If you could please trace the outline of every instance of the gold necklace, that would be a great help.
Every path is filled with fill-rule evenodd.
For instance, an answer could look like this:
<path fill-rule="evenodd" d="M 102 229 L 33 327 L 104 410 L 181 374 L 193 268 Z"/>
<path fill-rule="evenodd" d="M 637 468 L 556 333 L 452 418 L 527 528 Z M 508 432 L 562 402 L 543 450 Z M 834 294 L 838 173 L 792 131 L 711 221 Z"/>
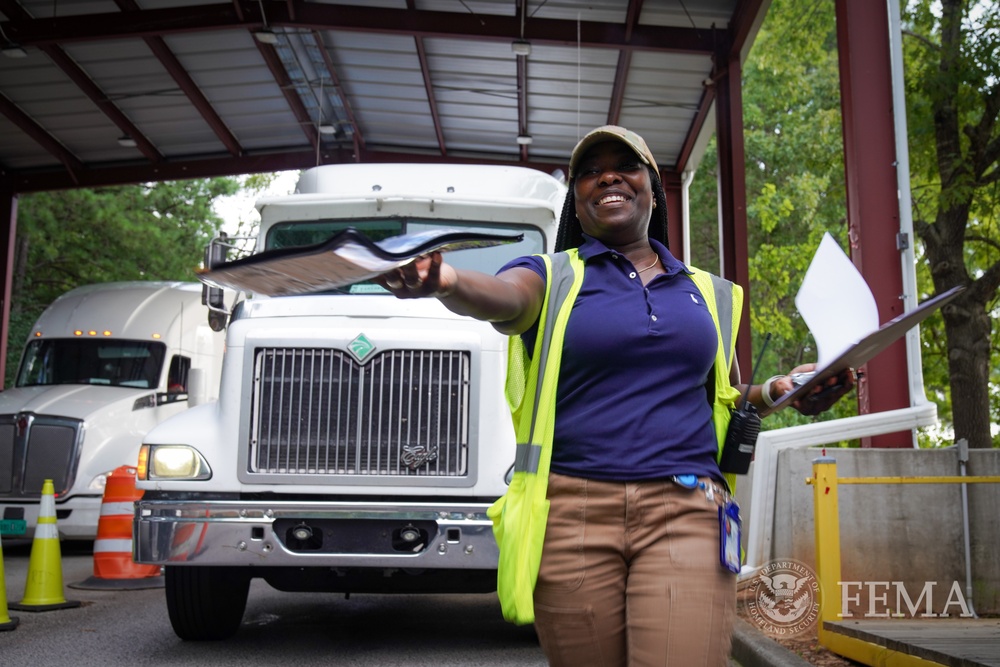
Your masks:
<path fill-rule="evenodd" d="M 654 267 L 659 261 L 659 257 L 654 252 L 654 261 L 650 265 L 646 267 L 641 269 L 637 269 L 638 273 L 641 273 L 646 271 Z"/>

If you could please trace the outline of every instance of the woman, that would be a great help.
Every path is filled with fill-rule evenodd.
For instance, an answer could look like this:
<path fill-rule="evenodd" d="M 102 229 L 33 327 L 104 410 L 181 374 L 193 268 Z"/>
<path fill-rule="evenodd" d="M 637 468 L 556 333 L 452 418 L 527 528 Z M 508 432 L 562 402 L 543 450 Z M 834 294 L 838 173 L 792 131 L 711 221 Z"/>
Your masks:
<path fill-rule="evenodd" d="M 557 389 L 551 404 L 533 405 L 533 415 L 555 413 L 550 435 L 518 442 L 538 442 L 542 466 L 535 465 L 549 506 L 531 610 L 542 647 L 551 665 L 727 665 L 735 607 L 736 575 L 720 562 L 720 536 L 732 522 L 720 509 L 734 506 L 717 461 L 724 428 L 718 408 L 725 404 L 724 417 L 742 391 L 735 363 L 720 365 L 730 324 L 715 311 L 718 301 L 695 281 L 698 275 L 672 256 L 666 246 L 666 204 L 655 161 L 642 138 L 623 128 L 608 125 L 588 133 L 573 151 L 569 166 L 569 189 L 557 236 L 557 255 L 522 257 L 504 266 L 496 276 L 452 268 L 436 252 L 381 277 L 381 283 L 400 298 L 435 296 L 454 312 L 490 322 L 502 333 L 520 337 L 535 362 L 541 351 L 558 356 Z M 568 319 L 558 325 L 543 306 L 553 293 L 551 275 L 569 262 Z M 794 388 L 785 375 L 749 388 L 750 402 L 762 408 Z M 797 401 L 795 408 L 812 414 L 826 408 L 853 386 L 853 377 L 830 379 L 843 385 L 814 402 Z M 539 326 L 545 326 L 558 342 L 539 347 Z M 737 324 L 741 292 L 734 288 L 735 297 Z M 543 381 L 538 361 L 530 372 Z M 501 584 L 503 588 L 504 547 L 501 543 Z M 792 372 L 813 371 L 814 365 L 803 365 Z"/>

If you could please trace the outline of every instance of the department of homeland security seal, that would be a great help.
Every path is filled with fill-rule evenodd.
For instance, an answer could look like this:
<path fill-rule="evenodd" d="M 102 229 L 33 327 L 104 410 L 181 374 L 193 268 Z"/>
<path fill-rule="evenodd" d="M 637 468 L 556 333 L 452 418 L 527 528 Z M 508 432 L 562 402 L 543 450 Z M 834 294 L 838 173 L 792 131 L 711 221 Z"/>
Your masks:
<path fill-rule="evenodd" d="M 819 618 L 820 604 L 820 590 L 818 578 L 810 568 L 800 562 L 790 559 L 779 559 L 767 563 L 753 576 L 741 599 L 747 617 L 764 633 L 773 637 L 789 637 L 801 634 L 814 628 Z"/>

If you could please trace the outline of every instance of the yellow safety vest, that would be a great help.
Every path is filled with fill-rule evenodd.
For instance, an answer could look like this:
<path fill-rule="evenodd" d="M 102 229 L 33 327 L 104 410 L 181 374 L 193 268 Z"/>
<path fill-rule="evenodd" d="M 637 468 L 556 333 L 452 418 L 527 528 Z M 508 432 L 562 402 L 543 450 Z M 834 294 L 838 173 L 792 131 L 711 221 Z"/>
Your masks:
<path fill-rule="evenodd" d="M 509 343 L 506 397 L 512 413 L 517 443 L 513 478 L 506 494 L 495 502 L 488 511 L 499 548 L 498 575 L 498 593 L 505 620 L 520 625 L 534 622 L 533 592 L 539 569 L 549 506 L 547 487 L 554 430 L 555 406 L 564 335 L 569 316 L 583 281 L 584 262 L 575 248 L 565 252 L 540 256 L 546 265 L 546 287 L 533 354 L 529 357 L 520 336 L 510 336 Z M 720 454 L 732 408 L 741 394 L 729 383 L 729 369 L 735 350 L 735 340 L 742 304 L 742 290 L 739 286 L 692 267 L 692 279 L 705 299 L 716 326 L 719 342 L 713 375 L 714 392 L 713 417 Z M 735 476 L 726 475 L 731 489 L 735 488 Z"/>

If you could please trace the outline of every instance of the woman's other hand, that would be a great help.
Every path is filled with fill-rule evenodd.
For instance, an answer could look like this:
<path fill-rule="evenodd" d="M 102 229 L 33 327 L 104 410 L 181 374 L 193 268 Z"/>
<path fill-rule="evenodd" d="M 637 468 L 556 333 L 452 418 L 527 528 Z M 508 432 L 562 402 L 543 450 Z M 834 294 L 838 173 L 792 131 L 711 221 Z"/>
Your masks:
<path fill-rule="evenodd" d="M 811 416 L 819 414 L 827 410 L 843 396 L 851 391 L 856 383 L 856 376 L 853 369 L 846 369 L 838 375 L 830 377 L 824 382 L 813 388 L 808 395 L 793 402 L 792 406 L 801 414 Z M 799 373 L 810 373 L 816 371 L 816 364 L 804 364 L 793 368 L 790 375 L 774 381 L 774 394 L 783 395 L 795 389 L 790 376 Z"/>

